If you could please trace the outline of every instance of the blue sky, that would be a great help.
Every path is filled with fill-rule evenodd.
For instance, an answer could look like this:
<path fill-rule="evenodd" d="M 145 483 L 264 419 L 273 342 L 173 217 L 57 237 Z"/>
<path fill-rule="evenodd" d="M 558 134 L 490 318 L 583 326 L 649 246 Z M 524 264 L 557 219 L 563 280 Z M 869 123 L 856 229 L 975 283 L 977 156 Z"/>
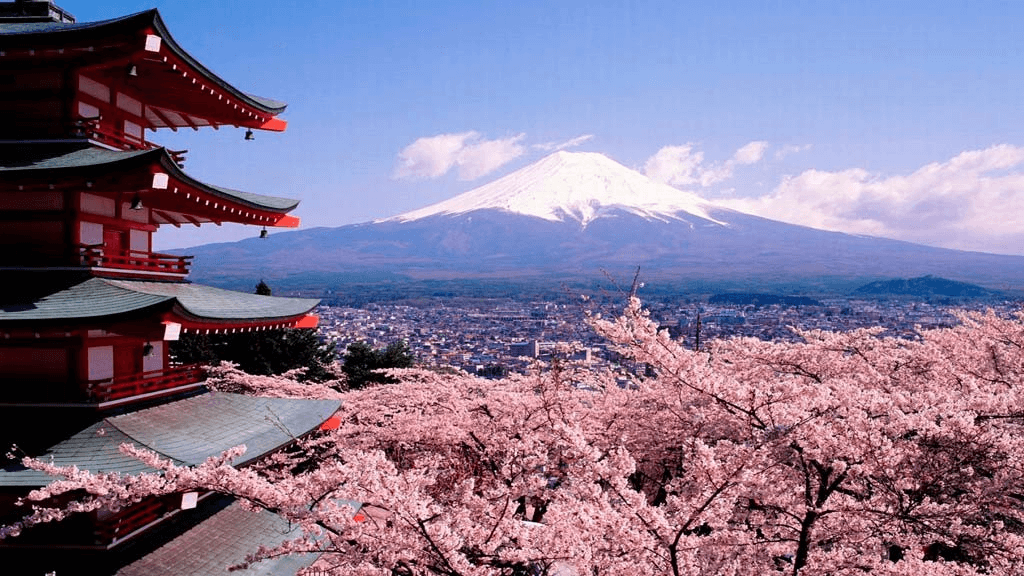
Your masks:
<path fill-rule="evenodd" d="M 823 228 L 893 237 L 945 247 L 1024 254 L 1024 80 L 1020 58 L 1024 51 L 1024 3 L 1009 1 L 688 2 L 520 1 L 510 2 L 179 0 L 120 1 L 64 0 L 58 3 L 82 21 L 105 19 L 157 6 L 177 41 L 216 73 L 243 90 L 289 102 L 287 133 L 258 133 L 256 141 L 243 142 L 241 130 L 159 133 L 151 138 L 172 148 L 189 148 L 186 171 L 208 182 L 259 193 L 299 198 L 303 227 L 336 226 L 386 217 L 446 199 L 539 159 L 554 148 L 599 152 L 656 178 L 735 208 Z M 252 237 L 255 228 L 212 227 L 160 231 L 157 249 Z"/>

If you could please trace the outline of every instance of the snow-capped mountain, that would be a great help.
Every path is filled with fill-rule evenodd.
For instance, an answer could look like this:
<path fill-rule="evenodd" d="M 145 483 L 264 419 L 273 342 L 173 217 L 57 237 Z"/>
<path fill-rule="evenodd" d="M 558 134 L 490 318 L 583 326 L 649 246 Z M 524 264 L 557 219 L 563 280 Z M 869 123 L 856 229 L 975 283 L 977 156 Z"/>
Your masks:
<path fill-rule="evenodd" d="M 933 275 L 997 288 L 1024 287 L 1024 258 L 947 250 L 891 240 L 825 231 L 774 221 L 719 207 L 694 195 L 658 183 L 599 154 L 558 152 L 493 182 L 433 205 L 376 222 L 275 234 L 269 238 L 202 246 L 185 251 L 196 256 L 192 276 L 198 280 L 226 286 L 291 277 L 290 285 L 334 286 L 355 278 L 387 278 L 390 282 L 412 279 L 490 279 L 498 284 L 526 279 L 555 286 L 568 281 L 603 281 L 606 274 L 629 277 L 640 265 L 645 279 L 704 286 L 787 287 L 810 282 L 836 284 L 834 278 L 877 280 L 881 278 Z"/>
<path fill-rule="evenodd" d="M 684 219 L 686 214 L 713 221 L 707 209 L 714 206 L 695 195 L 655 181 L 598 153 L 559 151 L 497 180 L 442 202 L 380 221 L 408 222 L 436 215 L 458 215 L 478 210 L 491 209 L 553 221 L 576 221 L 584 226 L 614 208 L 646 218 L 665 221 Z"/>

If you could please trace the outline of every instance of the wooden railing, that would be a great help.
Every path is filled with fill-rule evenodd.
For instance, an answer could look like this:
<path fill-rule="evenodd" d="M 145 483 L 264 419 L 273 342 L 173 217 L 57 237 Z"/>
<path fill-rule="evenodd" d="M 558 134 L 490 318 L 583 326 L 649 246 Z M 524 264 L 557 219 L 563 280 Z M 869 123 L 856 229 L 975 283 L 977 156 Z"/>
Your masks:
<path fill-rule="evenodd" d="M 110 121 L 104 121 L 101 117 L 77 119 L 72 122 L 71 132 L 74 137 L 87 138 L 124 150 L 143 150 L 155 148 L 155 144 L 148 142 L 143 139 L 127 134 L 111 125 Z"/>
<path fill-rule="evenodd" d="M 98 544 L 109 545 L 131 534 L 137 530 L 159 519 L 169 511 L 165 501 L 158 498 L 152 497 L 122 509 L 111 516 L 97 520 L 94 536 Z"/>
<path fill-rule="evenodd" d="M 173 367 L 112 378 L 92 380 L 86 381 L 86 391 L 91 401 L 100 402 L 106 402 L 159 391 L 201 382 L 205 379 L 205 367 L 200 364 Z"/>
<path fill-rule="evenodd" d="M 123 251 L 114 251 L 99 245 L 80 245 L 81 264 L 85 266 L 122 269 L 128 271 L 154 272 L 179 275 L 188 275 L 190 262 L 193 256 L 181 256 L 151 252 L 133 250 Z"/>

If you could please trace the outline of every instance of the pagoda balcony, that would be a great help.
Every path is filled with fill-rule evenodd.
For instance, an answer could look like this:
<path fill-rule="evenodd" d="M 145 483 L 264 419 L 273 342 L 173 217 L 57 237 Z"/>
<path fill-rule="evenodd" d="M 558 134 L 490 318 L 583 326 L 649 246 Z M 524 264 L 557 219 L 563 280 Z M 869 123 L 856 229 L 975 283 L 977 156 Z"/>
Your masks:
<path fill-rule="evenodd" d="M 143 137 L 134 136 L 116 128 L 114 123 L 105 120 L 99 117 L 75 120 L 71 124 L 71 136 L 81 138 L 85 138 L 122 150 L 145 150 L 157 147 L 154 143 L 147 142 Z"/>
<path fill-rule="evenodd" d="M 204 382 L 206 375 L 205 367 L 200 364 L 192 364 L 110 378 L 86 381 L 86 390 L 90 401 L 102 404 L 135 397 L 160 395 L 161 392 L 171 393 Z"/>
<path fill-rule="evenodd" d="M 149 277 L 156 276 L 166 276 L 185 277 L 189 272 L 190 261 L 194 256 L 182 256 L 134 250 L 122 251 L 115 251 L 105 248 L 101 245 L 79 245 L 81 265 L 92 268 L 96 268 L 119 275 L 125 275 Z"/>

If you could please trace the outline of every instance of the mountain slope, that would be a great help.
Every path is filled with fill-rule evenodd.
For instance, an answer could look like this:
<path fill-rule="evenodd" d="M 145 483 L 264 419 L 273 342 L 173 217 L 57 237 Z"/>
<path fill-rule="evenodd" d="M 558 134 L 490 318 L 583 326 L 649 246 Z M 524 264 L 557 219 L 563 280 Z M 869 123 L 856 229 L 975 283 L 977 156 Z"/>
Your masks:
<path fill-rule="evenodd" d="M 454 215 L 489 209 L 537 217 L 551 221 L 575 221 L 584 226 L 607 213 L 608 209 L 620 209 L 646 218 L 664 220 L 679 219 L 682 213 L 712 221 L 706 209 L 713 205 L 695 195 L 652 180 L 598 153 L 574 153 L 559 151 L 533 164 L 490 183 L 442 202 L 380 221 L 408 222 L 436 215 Z"/>
<path fill-rule="evenodd" d="M 788 285 L 806 278 L 851 277 L 869 280 L 930 274 L 1000 288 L 1024 286 L 1024 258 L 940 249 L 891 240 L 824 231 L 774 221 L 718 207 L 695 196 L 655 182 L 599 154 L 560 152 L 486 185 L 440 203 L 380 221 L 275 234 L 269 238 L 203 246 L 187 251 L 195 255 L 194 278 L 215 284 L 301 276 L 320 284 L 348 275 L 424 279 L 478 278 L 507 279 L 537 278 L 554 283 L 567 279 L 602 278 L 605 273 L 628 274 L 641 265 L 645 279 L 693 279 Z"/>

